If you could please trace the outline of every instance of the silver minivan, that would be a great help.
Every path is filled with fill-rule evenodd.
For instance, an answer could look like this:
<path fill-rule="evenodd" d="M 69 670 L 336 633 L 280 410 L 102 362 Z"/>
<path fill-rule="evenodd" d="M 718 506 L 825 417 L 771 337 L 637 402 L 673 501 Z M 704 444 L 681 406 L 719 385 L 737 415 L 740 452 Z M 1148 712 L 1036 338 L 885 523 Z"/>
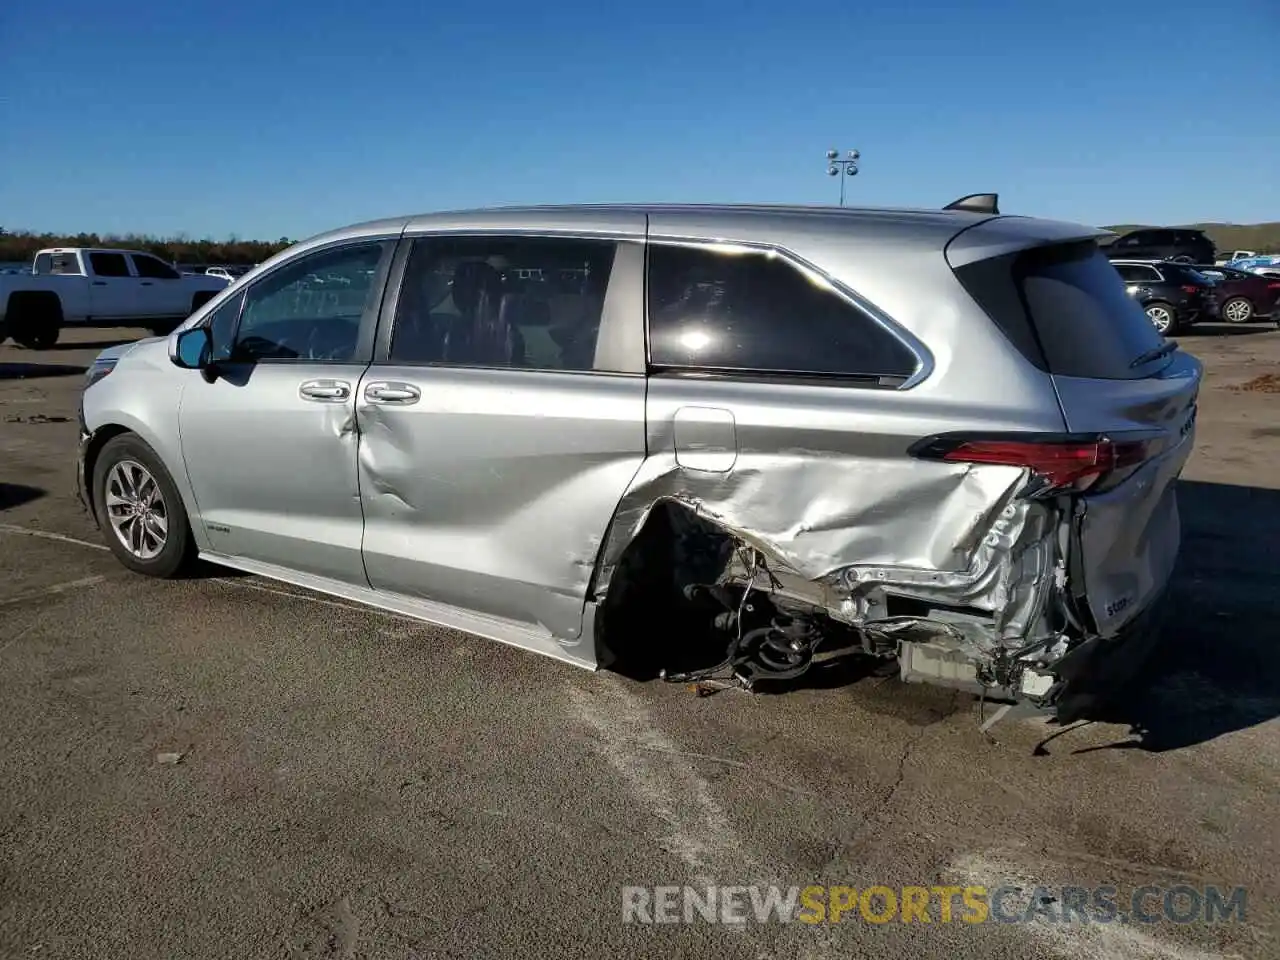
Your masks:
<path fill-rule="evenodd" d="M 328 233 L 285 250 L 212 300 L 171 336 L 105 350 L 91 367 L 83 397 L 78 483 L 111 549 L 130 570 L 167 578 L 195 557 L 502 641 L 591 668 L 713 638 L 724 656 L 711 665 L 744 683 L 797 676 L 830 648 L 899 661 L 901 676 L 1072 712 L 1129 676 L 1147 657 L 1180 541 L 1174 482 L 1191 451 L 1201 364 L 1158 334 L 1097 246 L 1094 228 L 1008 215 L 980 200 L 937 211 L 766 206 L 591 206 L 499 209 L 383 220 Z"/>

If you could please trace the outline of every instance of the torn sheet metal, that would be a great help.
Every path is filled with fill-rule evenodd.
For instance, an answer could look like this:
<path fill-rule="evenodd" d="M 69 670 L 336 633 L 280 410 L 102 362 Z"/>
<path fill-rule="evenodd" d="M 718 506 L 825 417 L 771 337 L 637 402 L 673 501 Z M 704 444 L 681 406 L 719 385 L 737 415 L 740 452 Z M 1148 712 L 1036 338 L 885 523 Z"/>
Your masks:
<path fill-rule="evenodd" d="M 904 624 L 891 623 L 887 597 L 909 598 L 930 612 L 913 622 L 933 621 L 933 635 L 943 634 L 962 657 L 989 660 L 1036 642 L 1045 647 L 1058 639 L 1047 618 L 1055 587 L 1064 582 L 1062 520 L 1056 503 L 1020 497 L 1028 477 L 1022 469 L 1000 466 L 821 456 L 798 452 L 765 455 L 740 452 L 732 473 L 681 469 L 674 456 L 650 457 L 624 497 L 602 552 L 595 593 L 602 597 L 624 551 L 659 503 L 677 503 L 765 556 L 770 578 L 752 584 L 812 603 L 838 621 L 891 635 Z M 731 564 L 727 577 L 749 579 Z"/>

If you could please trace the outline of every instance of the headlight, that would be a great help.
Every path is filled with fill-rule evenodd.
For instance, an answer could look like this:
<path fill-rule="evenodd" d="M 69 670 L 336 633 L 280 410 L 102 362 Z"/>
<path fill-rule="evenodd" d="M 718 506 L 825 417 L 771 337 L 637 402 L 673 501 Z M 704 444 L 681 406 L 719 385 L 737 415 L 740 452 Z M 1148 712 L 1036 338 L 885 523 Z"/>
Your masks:
<path fill-rule="evenodd" d="M 87 372 L 86 377 L 85 389 L 107 376 L 114 368 L 118 360 L 114 359 L 95 360 Z"/>

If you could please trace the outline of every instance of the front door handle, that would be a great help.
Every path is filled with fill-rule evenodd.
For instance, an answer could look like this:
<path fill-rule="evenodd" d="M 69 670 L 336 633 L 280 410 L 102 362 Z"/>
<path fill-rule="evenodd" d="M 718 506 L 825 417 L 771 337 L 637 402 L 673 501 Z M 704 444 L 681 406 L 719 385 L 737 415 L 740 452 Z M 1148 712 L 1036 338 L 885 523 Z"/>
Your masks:
<path fill-rule="evenodd" d="M 100 280 L 93 280 L 91 285 L 98 286 L 105 286 L 107 285 L 106 281 Z"/>
<path fill-rule="evenodd" d="M 421 391 L 415 385 L 399 382 L 375 382 L 367 385 L 365 391 L 365 399 L 372 403 L 406 405 L 415 403 L 421 398 Z"/>
<path fill-rule="evenodd" d="M 141 283 L 142 286 L 151 286 L 153 282 L 144 280 Z"/>
<path fill-rule="evenodd" d="M 304 399 L 322 402 L 342 402 L 349 398 L 351 393 L 350 384 L 342 381 L 332 380 L 311 380 L 301 384 L 299 388 L 299 394 Z"/>

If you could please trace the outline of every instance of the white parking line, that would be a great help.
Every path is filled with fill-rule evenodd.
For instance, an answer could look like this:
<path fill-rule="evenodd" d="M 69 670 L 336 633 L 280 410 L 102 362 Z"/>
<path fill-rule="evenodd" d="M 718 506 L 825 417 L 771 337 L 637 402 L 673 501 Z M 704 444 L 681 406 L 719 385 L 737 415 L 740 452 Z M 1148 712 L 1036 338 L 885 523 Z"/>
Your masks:
<path fill-rule="evenodd" d="M 47 531 L 39 530 L 13 525 L 0 523 L 0 533 L 20 534 L 48 540 L 69 543 L 97 550 L 106 550 L 110 549 L 104 544 L 91 542 Z"/>
<path fill-rule="evenodd" d="M 10 598 L 0 600 L 0 607 L 8 606 L 22 603 L 27 601 L 87 587 L 105 581 L 108 577 L 101 575 L 86 577 L 71 581 L 58 584 Z"/>

